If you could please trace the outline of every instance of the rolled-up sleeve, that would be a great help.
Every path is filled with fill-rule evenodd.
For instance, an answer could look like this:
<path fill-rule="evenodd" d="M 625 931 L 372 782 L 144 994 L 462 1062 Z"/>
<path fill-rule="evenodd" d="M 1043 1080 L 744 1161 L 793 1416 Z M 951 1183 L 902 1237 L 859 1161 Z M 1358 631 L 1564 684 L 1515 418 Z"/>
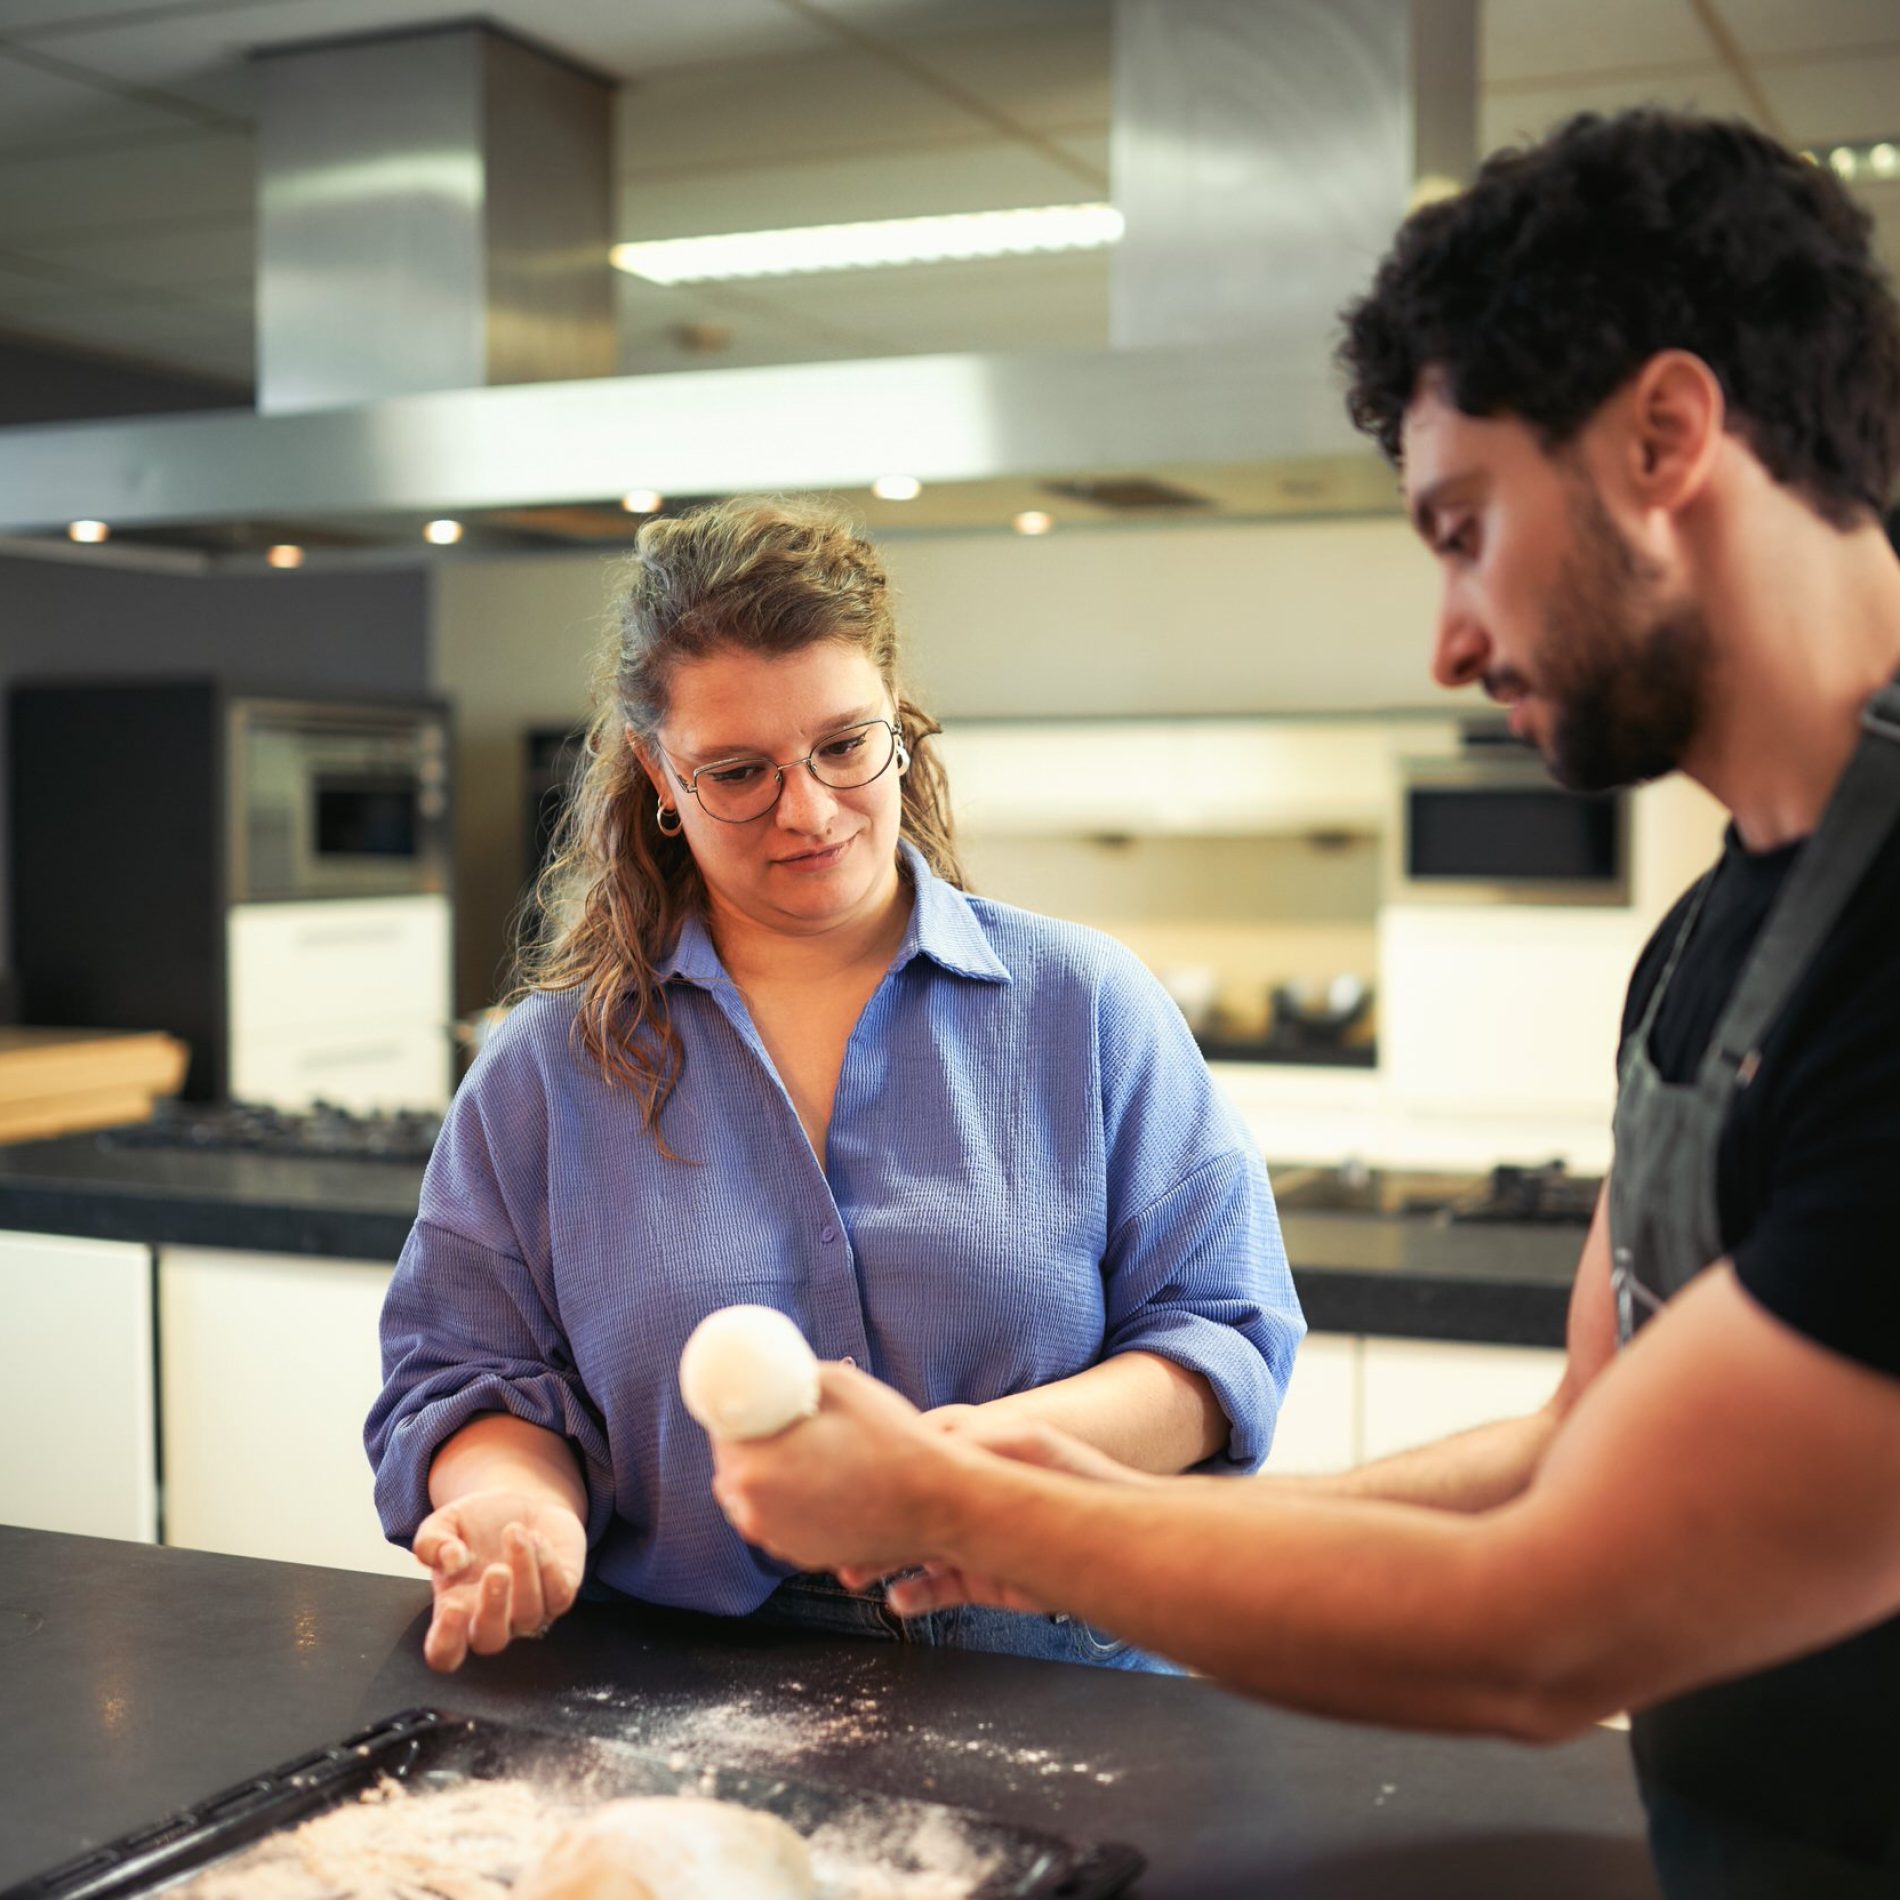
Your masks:
<path fill-rule="evenodd" d="M 1207 1472 L 1251 1473 L 1265 1459 L 1305 1324 L 1291 1278 L 1263 1164 L 1250 1154 L 1231 1152 L 1209 1160 L 1153 1203 L 1126 1219 L 1112 1238 L 1105 1266 L 1108 1318 L 1105 1355 L 1134 1350 L 1155 1353 L 1205 1377 L 1231 1426 L 1228 1445 L 1199 1468 Z"/>
<path fill-rule="evenodd" d="M 366 1424 L 365 1445 L 375 1472 L 375 1500 L 387 1537 L 407 1547 L 431 1508 L 427 1476 L 436 1451 L 462 1427 L 483 1413 L 507 1413 L 569 1439 L 579 1456 L 588 1496 L 588 1542 L 597 1543 L 613 1515 L 614 1495 L 604 1424 L 574 1371 L 565 1342 L 540 1303 L 525 1263 L 421 1219 L 409 1235 L 382 1312 L 383 1388 Z"/>
<path fill-rule="evenodd" d="M 546 1103 L 528 1049 L 512 1038 L 508 1046 L 491 1046 L 459 1092 L 424 1179 L 420 1212 L 399 1260 L 382 1312 L 380 1329 L 384 1386 L 365 1424 L 364 1443 L 375 1474 L 375 1500 L 387 1537 L 408 1546 L 430 1509 L 428 1472 L 436 1451 L 468 1422 L 484 1413 L 506 1413 L 565 1437 L 576 1449 L 587 1491 L 589 1546 L 603 1535 L 615 1511 L 606 1426 L 577 1371 L 569 1343 L 554 1314 L 546 1234 Z"/>
<path fill-rule="evenodd" d="M 1131 958 L 1114 968 L 1098 999 L 1096 1028 L 1108 1180 L 1109 1236 L 1103 1266 L 1108 1328 L 1104 1355 L 1136 1350 L 1153 1352 L 1205 1377 L 1230 1423 L 1229 1443 L 1197 1469 L 1212 1474 L 1252 1472 L 1266 1457 L 1304 1325 L 1264 1164 L 1231 1104 L 1218 1091 L 1179 1011 L 1149 973 Z"/>

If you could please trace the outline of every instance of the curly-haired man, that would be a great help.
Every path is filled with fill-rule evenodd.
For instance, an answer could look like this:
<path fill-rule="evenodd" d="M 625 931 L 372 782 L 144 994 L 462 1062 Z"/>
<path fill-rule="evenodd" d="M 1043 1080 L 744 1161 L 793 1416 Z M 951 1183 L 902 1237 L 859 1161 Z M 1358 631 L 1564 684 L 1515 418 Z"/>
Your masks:
<path fill-rule="evenodd" d="M 1900 315 L 1869 251 L 1869 223 L 1832 177 L 1745 127 L 1650 112 L 1574 121 L 1536 147 L 1491 159 L 1469 191 L 1411 217 L 1346 329 L 1352 413 L 1400 465 L 1411 515 L 1443 575 L 1432 667 L 1444 685 L 1481 684 L 1566 783 L 1600 789 L 1683 770 L 1720 799 L 1734 820 L 1719 860 L 1667 917 L 1637 966 L 1626 1006 L 1613 1166 L 1579 1262 L 1564 1383 L 1544 1409 L 1326 1482 L 1139 1480 L 1040 1431 L 983 1449 L 932 1434 L 861 1373 L 828 1370 L 826 1409 L 779 1440 L 726 1455 L 719 1489 L 739 1527 L 807 1565 L 935 1565 L 890 1594 L 906 1610 L 969 1595 L 1060 1605 L 1259 1696 L 1335 1715 L 1435 1729 L 1556 1738 L 1629 1706 L 1655 1854 L 1671 1899 L 1900 1893 L 1900 1283 L 1891 1225 L 1900 1131 L 1900 574 L 1880 523 L 1900 464 Z"/>

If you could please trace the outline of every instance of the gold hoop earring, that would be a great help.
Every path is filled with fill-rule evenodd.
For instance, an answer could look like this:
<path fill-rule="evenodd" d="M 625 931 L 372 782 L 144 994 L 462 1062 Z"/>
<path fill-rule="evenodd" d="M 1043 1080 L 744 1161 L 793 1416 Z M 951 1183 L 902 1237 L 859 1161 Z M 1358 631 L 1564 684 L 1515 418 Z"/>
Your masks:
<path fill-rule="evenodd" d="M 656 825 L 662 836 L 670 838 L 679 836 L 684 830 L 683 818 L 677 808 L 669 805 L 663 800 L 659 800 L 656 807 Z M 669 817 L 673 822 L 668 823 Z"/>

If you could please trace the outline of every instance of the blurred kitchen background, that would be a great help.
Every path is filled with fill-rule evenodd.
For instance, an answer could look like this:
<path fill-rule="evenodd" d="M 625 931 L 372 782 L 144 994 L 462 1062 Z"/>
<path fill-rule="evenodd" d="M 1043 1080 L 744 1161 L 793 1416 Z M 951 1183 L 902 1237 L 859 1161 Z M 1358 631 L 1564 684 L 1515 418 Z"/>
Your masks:
<path fill-rule="evenodd" d="M 969 869 L 979 889 L 1112 930 L 1162 976 L 1277 1170 L 1285 1206 L 1442 1207 L 1501 1164 L 1589 1178 L 1606 1164 L 1617 1012 L 1636 947 L 1717 844 L 1718 813 L 1685 784 L 1594 802 L 1559 793 L 1474 699 L 1443 696 L 1426 677 L 1436 575 L 1396 508 L 1395 478 L 1346 426 L 1330 361 L 1336 308 L 1361 287 L 1406 206 L 1467 176 L 1479 155 L 1581 110 L 1652 102 L 1743 116 L 1842 172 L 1900 259 L 1900 14 L 1885 0 L 661 0 L 327 0 L 0 0 L 0 807 L 0 1135 L 134 1122 L 182 1086 L 163 1122 L 190 1141 L 237 1139 L 420 1157 L 468 1049 L 508 985 L 508 926 L 561 793 L 615 562 L 647 514 L 749 489 L 832 493 L 877 537 L 898 588 L 915 696 L 939 715 Z M 233 1328 L 266 1276 L 227 1281 L 214 1247 L 170 1282 L 175 1324 Z M 883 260 L 826 268 L 800 237 L 767 262 L 663 242 L 831 227 Z M 358 1351 L 393 1250 L 334 1319 L 339 1353 Z M 26 1190 L 0 1227 L 50 1226 Z M 1340 1458 L 1378 1446 L 1356 1423 L 1329 1442 Z M 1441 1423 L 1408 1398 L 1405 1430 Z"/>

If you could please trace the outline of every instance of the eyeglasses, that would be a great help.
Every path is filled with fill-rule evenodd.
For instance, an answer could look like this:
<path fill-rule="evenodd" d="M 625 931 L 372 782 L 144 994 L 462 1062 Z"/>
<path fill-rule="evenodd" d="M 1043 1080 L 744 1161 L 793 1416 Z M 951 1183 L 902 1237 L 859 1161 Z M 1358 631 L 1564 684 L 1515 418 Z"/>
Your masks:
<path fill-rule="evenodd" d="M 899 728 L 893 720 L 875 719 L 842 729 L 824 739 L 804 757 L 776 763 L 761 756 L 737 756 L 703 764 L 689 774 L 681 774 L 676 763 L 672 766 L 684 789 L 697 799 L 706 815 L 724 823 L 744 823 L 764 815 L 776 805 L 783 791 L 785 772 L 802 764 L 820 784 L 834 790 L 857 789 L 874 781 L 888 769 L 902 742 Z"/>

